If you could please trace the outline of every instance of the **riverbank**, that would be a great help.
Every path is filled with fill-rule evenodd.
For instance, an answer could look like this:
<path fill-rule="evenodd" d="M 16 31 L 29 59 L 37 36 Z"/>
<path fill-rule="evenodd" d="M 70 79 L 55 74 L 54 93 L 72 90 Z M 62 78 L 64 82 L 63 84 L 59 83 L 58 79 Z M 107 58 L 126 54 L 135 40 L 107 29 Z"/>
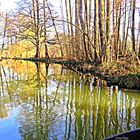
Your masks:
<path fill-rule="evenodd" d="M 76 72 L 80 72 L 81 74 L 89 76 L 92 75 L 96 76 L 101 79 L 107 81 L 107 84 L 108 86 L 115 85 L 121 88 L 131 89 L 135 89 L 140 90 L 140 66 L 138 61 L 134 60 L 135 58 L 129 60 L 129 58 L 116 62 L 104 63 L 97 65 L 96 65 L 93 63 L 91 63 L 84 61 L 68 60 L 64 59 L 52 58 L 48 59 L 42 58 L 13 58 L 11 59 L 19 60 L 23 60 L 36 62 L 55 63 L 63 65 L 64 67 L 72 70 Z"/>

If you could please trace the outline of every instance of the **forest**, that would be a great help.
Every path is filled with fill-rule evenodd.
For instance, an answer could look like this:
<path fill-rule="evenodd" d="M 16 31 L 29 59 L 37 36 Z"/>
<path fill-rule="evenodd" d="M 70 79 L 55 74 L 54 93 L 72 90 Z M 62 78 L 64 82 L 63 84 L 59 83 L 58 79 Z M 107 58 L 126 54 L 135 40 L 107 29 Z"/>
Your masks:
<path fill-rule="evenodd" d="M 127 81 L 135 81 L 136 83 L 132 84 L 121 82 L 124 85 L 133 85 L 127 87 L 134 88 L 132 87 L 139 88 L 140 78 L 140 68 L 139 64 L 140 54 L 140 12 L 138 0 L 65 0 L 61 0 L 59 10 L 47 0 L 21 0 L 16 3 L 16 7 L 14 10 L 6 12 L 1 12 L 1 20 L 2 24 L 1 33 L 1 58 L 26 58 L 34 60 L 41 60 L 45 61 L 53 59 L 61 63 L 68 62 L 67 66 L 89 73 L 96 73 L 105 79 L 110 79 L 115 77 L 115 83 L 119 84 L 120 78 Z M 125 79 L 130 77 L 131 80 Z"/>

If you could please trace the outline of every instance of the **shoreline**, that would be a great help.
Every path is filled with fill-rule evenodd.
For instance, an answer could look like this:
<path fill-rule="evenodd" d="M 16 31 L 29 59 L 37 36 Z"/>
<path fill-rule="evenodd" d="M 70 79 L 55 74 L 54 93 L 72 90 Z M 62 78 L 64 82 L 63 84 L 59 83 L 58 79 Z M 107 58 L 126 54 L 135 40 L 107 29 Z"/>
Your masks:
<path fill-rule="evenodd" d="M 134 72 L 134 73 L 128 70 L 125 74 L 126 69 L 122 66 L 121 67 L 122 71 L 124 68 L 124 72 L 121 72 L 120 68 L 119 67 L 114 70 L 112 70 L 110 65 L 106 66 L 100 65 L 94 65 L 94 63 L 91 63 L 83 61 L 70 60 L 55 58 L 48 58 L 50 59 L 42 58 L 2 58 L 1 61 L 4 60 L 9 59 L 18 60 L 22 60 L 36 62 L 53 63 L 60 64 L 67 68 L 72 70 L 76 72 L 80 72 L 81 74 L 90 75 L 88 76 L 92 75 L 96 76 L 102 80 L 108 81 L 107 82 L 107 86 L 119 86 L 117 87 L 122 88 L 131 89 L 140 90 L 140 73 Z"/>

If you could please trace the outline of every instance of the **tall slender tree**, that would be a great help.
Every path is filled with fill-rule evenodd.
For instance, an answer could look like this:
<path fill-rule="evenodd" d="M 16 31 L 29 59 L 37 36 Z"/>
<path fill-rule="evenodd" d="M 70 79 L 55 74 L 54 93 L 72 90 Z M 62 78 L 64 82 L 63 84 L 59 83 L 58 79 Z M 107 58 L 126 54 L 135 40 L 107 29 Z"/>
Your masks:
<path fill-rule="evenodd" d="M 86 34 L 85 30 L 85 26 L 83 14 L 84 8 L 83 10 L 84 5 L 83 7 L 83 2 L 80 0 L 79 1 L 79 10 L 78 8 L 79 15 L 80 25 L 82 32 L 82 36 L 81 41 L 82 49 L 84 56 L 85 59 L 88 60 L 90 58 L 89 55 L 86 43 L 86 38 L 85 34 Z"/>
<path fill-rule="evenodd" d="M 111 62 L 112 60 L 112 52 L 111 39 L 111 0 L 107 0 L 106 3 L 107 7 L 106 5 L 106 11 L 107 15 L 106 20 L 106 33 L 107 47 L 107 53 L 109 54 L 108 57 L 110 58 L 108 58 Z"/>
<path fill-rule="evenodd" d="M 117 28 L 116 32 L 117 30 L 117 34 L 116 38 L 117 36 L 116 41 L 116 60 L 120 59 L 118 58 L 120 53 L 120 32 L 121 20 L 122 14 L 121 16 L 122 8 L 122 1 L 120 0 L 118 2 L 118 9 L 115 11 L 118 13 L 118 17 L 116 25 Z"/>
<path fill-rule="evenodd" d="M 122 50 L 124 53 L 124 47 L 125 43 L 124 39 L 125 41 L 126 31 L 126 22 L 127 8 L 127 0 L 124 0 L 123 5 L 124 9 L 123 7 L 124 11 L 123 9 L 124 16 L 123 17 L 123 27 L 122 32 L 123 36 L 122 41 L 123 39 L 122 46 Z"/>
<path fill-rule="evenodd" d="M 78 0 L 75 0 L 75 27 L 76 25 L 75 30 L 75 47 L 76 59 L 80 58 L 80 52 L 79 54 L 80 46 L 80 33 L 78 29 L 79 27 L 80 29 L 79 24 L 79 20 L 78 9 L 79 5 L 78 4 Z"/>
<path fill-rule="evenodd" d="M 72 50 L 71 54 L 74 58 L 75 56 L 75 50 L 73 42 L 74 40 L 73 41 L 74 36 L 73 25 L 73 18 L 72 5 L 72 0 L 68 0 L 69 4 L 69 13 L 70 27 L 70 36 L 71 48 L 71 52 Z"/>
<path fill-rule="evenodd" d="M 98 0 L 95 0 L 94 3 L 94 36 L 93 34 L 94 38 L 94 59 L 96 62 L 99 58 L 98 54 L 99 54 L 99 50 L 98 37 Z M 98 52 L 97 51 L 98 49 Z"/>
<path fill-rule="evenodd" d="M 85 45 L 88 55 L 88 59 L 91 60 L 92 58 L 91 52 L 90 41 L 90 30 L 89 17 L 89 7 L 90 9 L 89 4 L 89 0 L 84 0 L 84 2 L 85 10 L 84 8 L 85 13 L 85 17 L 84 22 L 85 20 L 85 31 L 83 32 L 85 32 L 87 36 L 86 37 L 86 47 Z"/>
<path fill-rule="evenodd" d="M 107 57 L 106 54 L 107 56 L 106 52 L 105 37 L 104 22 L 105 21 L 104 16 L 104 1 L 102 0 L 98 0 L 98 5 L 99 11 L 98 9 L 99 22 L 99 26 L 100 40 L 100 46 L 101 50 L 100 59 L 102 61 L 106 61 Z"/>
<path fill-rule="evenodd" d="M 8 16 L 7 12 L 5 13 L 4 24 L 3 37 L 2 46 L 2 50 L 4 48 L 5 44 L 6 33 L 8 21 Z"/>
<path fill-rule="evenodd" d="M 39 35 L 40 25 L 40 13 L 39 4 L 39 0 L 35 0 L 36 2 L 36 12 L 37 18 L 36 31 L 36 46 L 37 44 L 36 48 L 37 48 L 35 57 L 38 58 L 40 57 L 40 40 L 39 42 L 40 35 L 39 37 L 40 33 Z"/>
<path fill-rule="evenodd" d="M 68 33 L 67 34 L 69 42 L 71 39 L 70 36 L 70 30 L 69 17 L 68 7 L 68 3 L 67 0 L 65 0 L 65 10 L 66 14 L 67 26 L 67 31 Z M 69 52 L 67 57 L 69 58 L 71 55 L 71 51 L 70 44 L 68 42 L 67 48 L 68 46 Z"/>
<path fill-rule="evenodd" d="M 132 48 L 135 54 L 137 54 L 136 51 L 135 38 L 135 12 L 136 4 L 136 0 L 132 0 L 132 25 L 131 29 L 132 37 Z"/>
<path fill-rule="evenodd" d="M 125 42 L 124 45 L 124 50 L 128 49 L 127 48 L 128 37 L 130 24 L 131 17 L 132 5 L 132 1 L 130 1 L 130 3 L 128 15 L 127 25 L 126 34 L 124 42 Z"/>
<path fill-rule="evenodd" d="M 40 46 L 39 41 L 39 27 L 40 29 L 39 25 L 40 27 L 39 23 L 40 25 L 39 12 L 39 1 L 37 0 L 32 0 L 33 13 L 33 17 L 34 21 L 33 19 L 34 23 L 33 21 L 34 25 L 35 35 L 36 40 L 35 38 L 36 44 L 35 42 L 36 51 L 35 58 L 39 58 L 40 56 L 40 51 L 39 46 L 40 48 L 39 44 Z"/>
<path fill-rule="evenodd" d="M 45 57 L 48 58 L 49 58 L 48 50 L 47 43 L 47 32 L 46 21 L 47 23 L 46 16 L 46 4 L 47 0 L 43 0 L 43 5 L 44 19 L 44 38 L 45 52 Z"/>

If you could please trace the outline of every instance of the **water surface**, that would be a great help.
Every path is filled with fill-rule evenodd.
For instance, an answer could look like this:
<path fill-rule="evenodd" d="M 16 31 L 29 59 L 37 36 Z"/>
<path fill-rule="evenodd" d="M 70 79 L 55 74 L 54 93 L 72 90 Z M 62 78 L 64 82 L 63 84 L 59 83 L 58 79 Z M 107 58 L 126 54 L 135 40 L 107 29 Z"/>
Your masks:
<path fill-rule="evenodd" d="M 81 139 L 90 140 L 101 140 L 109 136 L 130 130 L 140 127 L 140 91 L 130 91 L 123 89 L 115 89 L 112 87 L 100 87 L 100 82 L 95 80 L 94 76 L 89 77 L 87 76 L 83 76 L 70 70 L 64 68 L 60 65 L 53 64 L 49 65 L 44 63 L 37 63 L 22 61 L 13 61 L 2 61 L 0 64 L 0 140 L 66 140 L 68 139 L 73 140 L 83 140 Z"/>

